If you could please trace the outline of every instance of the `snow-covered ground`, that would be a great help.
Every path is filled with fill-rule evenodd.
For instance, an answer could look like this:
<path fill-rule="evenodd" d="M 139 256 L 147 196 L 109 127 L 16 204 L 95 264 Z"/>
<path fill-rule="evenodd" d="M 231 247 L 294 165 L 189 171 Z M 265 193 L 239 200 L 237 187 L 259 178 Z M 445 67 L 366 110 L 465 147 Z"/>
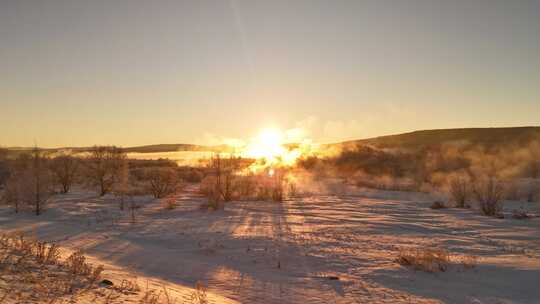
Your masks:
<path fill-rule="evenodd" d="M 105 263 L 111 279 L 137 276 L 140 284 L 148 280 L 156 284 L 164 284 L 186 299 L 198 280 L 208 286 L 212 303 L 511 303 L 540 303 L 540 217 L 520 220 L 510 218 L 498 219 L 481 216 L 476 210 L 456 209 L 433 210 L 429 208 L 434 199 L 422 194 L 358 190 L 354 194 L 316 195 L 288 200 L 282 203 L 241 201 L 228 203 L 225 211 L 210 212 L 199 210 L 199 206 L 205 199 L 198 196 L 193 185 L 177 197 L 178 207 L 173 210 L 164 209 L 162 203 L 149 197 L 138 197 L 136 203 L 142 207 L 136 211 L 134 223 L 129 211 L 120 211 L 114 196 L 98 197 L 93 193 L 81 190 L 54 197 L 45 214 L 37 217 L 29 213 L 15 214 L 5 206 L 0 209 L 0 231 L 26 231 L 70 249 L 82 248 L 97 263 Z M 401 266 L 394 261 L 400 248 L 417 246 L 445 248 L 455 255 L 474 255 L 479 257 L 477 266 L 468 270 L 456 263 L 445 272 L 426 273 Z M 540 212 L 540 203 L 507 203 L 507 211 L 522 206 L 536 215 Z"/>

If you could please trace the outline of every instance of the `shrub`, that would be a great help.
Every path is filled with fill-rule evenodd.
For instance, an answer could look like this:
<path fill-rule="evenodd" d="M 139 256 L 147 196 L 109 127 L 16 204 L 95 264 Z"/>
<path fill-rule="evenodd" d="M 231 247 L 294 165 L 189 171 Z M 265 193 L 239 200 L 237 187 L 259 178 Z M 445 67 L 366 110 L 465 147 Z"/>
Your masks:
<path fill-rule="evenodd" d="M 92 285 L 93 285 L 99 281 L 101 277 L 101 275 L 104 270 L 104 269 L 103 265 L 100 265 L 96 267 L 92 269 L 92 270 L 88 276 L 88 280 L 91 286 Z"/>
<path fill-rule="evenodd" d="M 215 177 L 214 194 L 218 195 L 220 199 L 226 202 L 233 200 L 233 184 L 238 172 L 241 159 L 236 158 L 232 155 L 227 159 L 223 159 L 218 152 L 212 159 L 210 166 L 212 172 Z"/>
<path fill-rule="evenodd" d="M 190 167 L 180 167 L 177 169 L 178 175 L 179 177 L 186 182 L 193 183 L 198 183 L 202 181 L 203 177 L 203 173 L 202 169 L 198 168 Z"/>
<path fill-rule="evenodd" d="M 169 168 L 155 168 L 149 170 L 146 175 L 146 178 L 148 182 L 148 189 L 152 194 L 156 198 L 161 198 L 177 193 L 180 183 L 177 174 L 176 170 Z"/>
<path fill-rule="evenodd" d="M 434 201 L 430 207 L 432 209 L 442 209 L 446 208 L 445 204 L 443 202 L 439 201 L 435 201 L 435 203 Z"/>
<path fill-rule="evenodd" d="M 43 242 L 36 242 L 35 245 L 35 253 L 36 259 L 39 263 L 44 264 L 55 264 L 59 261 L 60 257 L 59 247 L 55 244 L 48 245 L 47 243 Z"/>
<path fill-rule="evenodd" d="M 255 199 L 260 201 L 264 201 L 269 200 L 272 198 L 272 190 L 268 185 L 262 184 L 257 187 L 257 189 Z"/>
<path fill-rule="evenodd" d="M 283 201 L 284 197 L 285 183 L 285 176 L 283 172 L 280 171 L 282 170 L 277 170 L 274 175 L 273 185 L 272 192 L 272 200 L 275 201 L 279 202 Z"/>
<path fill-rule="evenodd" d="M 450 179 L 450 190 L 449 188 L 450 195 L 455 204 L 459 208 L 464 208 L 468 207 L 467 202 L 469 194 L 469 187 L 470 179 L 463 177 L 457 176 Z"/>
<path fill-rule="evenodd" d="M 291 197 L 296 197 L 297 195 L 297 187 L 295 183 L 291 181 L 292 182 L 289 182 L 288 196 Z"/>
<path fill-rule="evenodd" d="M 503 204 L 502 197 L 503 199 L 504 188 L 501 182 L 492 176 L 485 179 L 480 180 L 476 182 L 473 191 L 476 198 L 480 205 L 480 209 L 483 214 L 489 216 L 499 216 L 502 210 Z"/>
<path fill-rule="evenodd" d="M 66 261 L 66 266 L 67 266 L 71 273 L 78 275 L 90 275 L 92 272 L 92 266 L 87 263 L 86 262 L 86 258 L 83 254 L 82 251 L 79 250 L 70 255 Z"/>
<path fill-rule="evenodd" d="M 215 178 L 214 176 L 208 175 L 202 179 L 200 184 L 199 185 L 199 193 L 205 196 L 209 196 L 213 194 L 215 190 Z"/>
<path fill-rule="evenodd" d="M 215 211 L 220 210 L 224 210 L 225 206 L 224 202 L 214 197 L 209 197 L 207 202 L 200 205 L 200 209 L 202 210 Z"/>
<path fill-rule="evenodd" d="M 239 199 L 248 199 L 253 198 L 256 190 L 257 184 L 256 176 L 252 175 L 254 174 L 248 174 L 250 175 L 242 176 L 237 176 L 236 181 L 234 186 L 235 194 Z"/>

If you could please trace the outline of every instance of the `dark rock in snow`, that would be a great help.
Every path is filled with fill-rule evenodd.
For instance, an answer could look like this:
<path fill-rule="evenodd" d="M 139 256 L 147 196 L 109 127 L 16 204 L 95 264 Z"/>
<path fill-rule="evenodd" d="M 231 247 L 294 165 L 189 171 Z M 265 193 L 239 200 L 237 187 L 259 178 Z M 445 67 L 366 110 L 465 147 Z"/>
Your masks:
<path fill-rule="evenodd" d="M 100 284 L 102 286 L 112 286 L 115 284 L 112 281 L 105 279 L 101 281 Z"/>

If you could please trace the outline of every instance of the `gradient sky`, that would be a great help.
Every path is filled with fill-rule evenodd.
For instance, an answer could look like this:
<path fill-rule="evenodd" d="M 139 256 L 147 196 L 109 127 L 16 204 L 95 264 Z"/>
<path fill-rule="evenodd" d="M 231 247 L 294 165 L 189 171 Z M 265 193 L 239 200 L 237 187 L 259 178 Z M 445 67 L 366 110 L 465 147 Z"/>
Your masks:
<path fill-rule="evenodd" d="M 215 143 L 224 138 L 249 138 L 265 127 L 303 128 L 311 139 L 326 142 L 435 128 L 540 125 L 540 1 L 499 0 L 291 1 L 245 1 L 51 0 L 0 0 L 0 146 L 76 146 L 98 144 L 115 144 L 125 146 L 160 143 Z"/>

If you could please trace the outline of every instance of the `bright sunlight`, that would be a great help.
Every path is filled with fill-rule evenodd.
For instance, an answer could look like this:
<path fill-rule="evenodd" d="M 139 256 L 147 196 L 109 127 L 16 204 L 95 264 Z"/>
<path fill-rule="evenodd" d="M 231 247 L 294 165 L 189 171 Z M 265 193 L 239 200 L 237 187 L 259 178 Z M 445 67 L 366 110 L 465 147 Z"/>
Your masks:
<path fill-rule="evenodd" d="M 276 128 L 268 128 L 262 130 L 257 137 L 253 138 L 241 154 L 244 157 L 258 159 L 263 159 L 268 166 L 288 166 L 293 165 L 302 154 L 302 150 L 298 148 L 291 149 L 287 147 L 284 134 L 282 131 Z"/>

